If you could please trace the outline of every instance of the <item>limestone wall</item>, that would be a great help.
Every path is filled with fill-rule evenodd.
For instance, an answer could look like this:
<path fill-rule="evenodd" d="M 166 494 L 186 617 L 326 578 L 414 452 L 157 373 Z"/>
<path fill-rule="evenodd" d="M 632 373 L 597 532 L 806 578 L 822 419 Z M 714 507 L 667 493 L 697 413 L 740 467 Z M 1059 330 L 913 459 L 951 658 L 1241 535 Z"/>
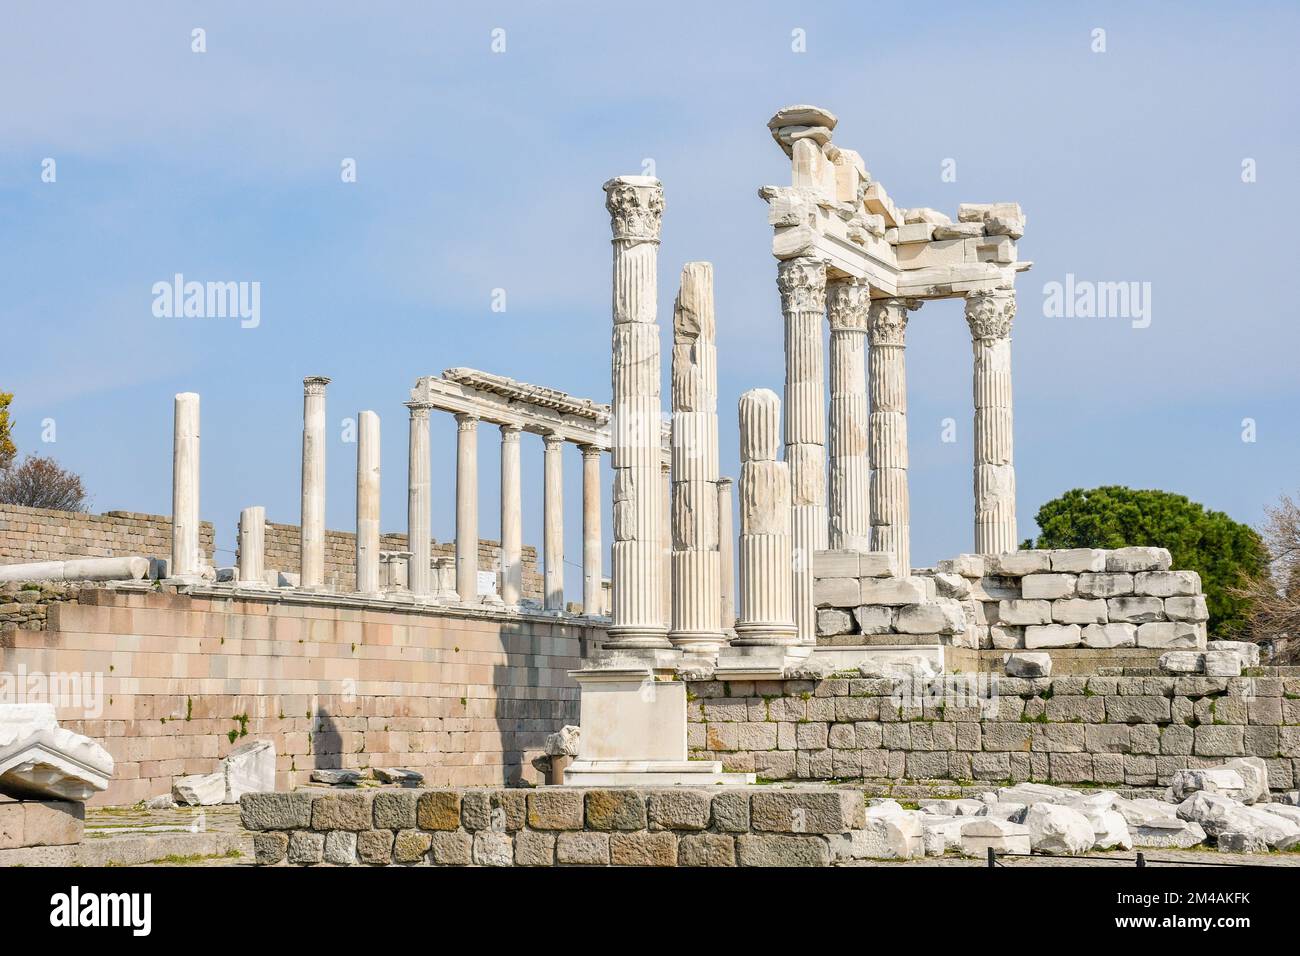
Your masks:
<path fill-rule="evenodd" d="M 822 866 L 860 854 L 867 819 L 861 791 L 823 787 L 755 788 L 588 789 L 556 787 L 531 790 L 390 790 L 381 792 L 248 794 L 241 799 L 241 820 L 253 832 L 257 865 L 373 865 L 406 864 L 509 866 Z"/>
<path fill-rule="evenodd" d="M 339 592 L 349 592 L 355 589 L 355 533 L 343 531 L 327 531 L 325 537 L 325 583 Z M 300 526 L 267 522 L 265 528 L 265 568 L 296 574 L 300 572 Z M 536 548 L 532 546 L 523 546 L 521 552 L 523 571 L 522 593 L 524 598 L 541 603 L 543 599 L 542 577 L 539 573 Z M 482 571 L 499 571 L 501 560 L 500 542 L 480 539 L 478 565 Z M 407 535 L 400 533 L 388 533 L 381 536 L 380 550 L 407 551 Z M 454 557 L 455 542 L 435 543 L 431 547 L 432 558 Z"/>
<path fill-rule="evenodd" d="M 171 517 L 112 510 L 99 515 L 0 504 L 0 564 L 61 560 L 88 557 L 128 556 L 133 555 L 167 557 L 171 552 Z M 203 521 L 200 532 L 200 546 L 210 562 L 213 557 L 214 529 L 211 523 Z"/>
<path fill-rule="evenodd" d="M 1154 670 L 1140 676 L 1064 676 L 1031 680 L 956 674 L 928 680 L 873 678 L 747 682 L 694 681 L 688 685 L 688 742 L 692 757 L 721 760 L 728 771 L 751 772 L 772 780 L 811 780 L 1039 782 L 1139 787 L 1165 786 L 1176 769 L 1215 765 L 1230 757 L 1252 755 L 1266 760 L 1272 789 L 1293 790 L 1300 779 L 1300 668 L 1255 668 L 1251 677 L 1224 678 L 1156 676 Z"/>
<path fill-rule="evenodd" d="M 1170 554 L 1162 548 L 1027 550 L 997 555 L 962 555 L 906 577 L 896 576 L 892 556 L 871 552 L 819 551 L 814 558 L 814 600 L 818 608 L 818 643 L 824 646 L 865 646 L 875 644 L 941 644 L 970 650 L 1077 649 L 1100 651 L 1135 648 L 1157 653 L 1173 649 L 1204 649 L 1208 614 L 1197 572 L 1170 569 Z"/>
<path fill-rule="evenodd" d="M 307 782 L 313 768 L 403 767 L 420 771 L 433 786 L 499 785 L 537 779 L 530 762 L 548 733 L 578 721 L 578 689 L 568 676 L 603 632 L 588 625 L 485 609 L 399 609 L 356 600 L 275 592 L 259 597 L 181 594 L 144 584 L 86 588 L 49 595 L 32 588 L 0 596 L 0 600 L 19 605 L 27 620 L 0 624 L 0 693 L 21 696 L 34 676 L 54 674 L 86 691 L 58 709 L 60 725 L 101 741 L 117 762 L 112 786 L 91 803 L 123 806 L 167 792 L 175 776 L 210 771 L 234 746 L 252 739 L 271 739 L 277 750 L 277 786 L 289 787 Z"/>

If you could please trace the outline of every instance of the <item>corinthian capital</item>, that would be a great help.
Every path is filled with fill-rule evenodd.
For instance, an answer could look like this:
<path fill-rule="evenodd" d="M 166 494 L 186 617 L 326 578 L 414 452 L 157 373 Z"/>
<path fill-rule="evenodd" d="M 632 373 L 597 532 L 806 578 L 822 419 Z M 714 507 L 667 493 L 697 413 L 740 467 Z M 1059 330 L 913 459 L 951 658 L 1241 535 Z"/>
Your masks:
<path fill-rule="evenodd" d="M 904 346 L 908 312 L 919 309 L 922 303 L 918 300 L 903 298 L 874 299 L 870 304 L 867 326 L 870 344 L 874 346 Z"/>
<path fill-rule="evenodd" d="M 607 181 L 603 187 L 606 194 L 606 207 L 611 216 L 611 223 L 614 241 L 627 240 L 641 242 L 659 242 L 664 201 L 662 185 L 657 178 L 644 176 L 622 176 Z"/>
<path fill-rule="evenodd" d="M 866 331 L 870 301 L 869 295 L 870 289 L 868 283 L 854 279 L 834 281 L 828 287 L 828 316 L 831 330 Z"/>
<path fill-rule="evenodd" d="M 824 261 L 810 257 L 799 257 L 779 262 L 777 284 L 781 295 L 783 312 L 804 311 L 824 312 L 826 303 L 826 267 Z"/>
<path fill-rule="evenodd" d="M 965 299 L 965 315 L 973 340 L 1008 338 L 1016 311 L 1016 301 L 1014 291 L 1003 290 L 970 292 Z"/>

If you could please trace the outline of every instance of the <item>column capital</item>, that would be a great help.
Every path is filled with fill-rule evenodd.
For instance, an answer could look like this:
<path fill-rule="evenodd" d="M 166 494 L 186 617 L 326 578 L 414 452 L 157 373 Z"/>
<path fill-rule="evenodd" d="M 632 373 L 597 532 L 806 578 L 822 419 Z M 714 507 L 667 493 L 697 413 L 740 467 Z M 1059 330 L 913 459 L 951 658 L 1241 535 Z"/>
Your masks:
<path fill-rule="evenodd" d="M 549 432 L 542 435 L 545 449 L 549 451 L 557 448 L 563 445 L 565 440 L 562 436 L 553 432 Z"/>
<path fill-rule="evenodd" d="M 429 403 L 412 400 L 403 404 L 409 409 L 411 420 L 427 420 L 430 416 L 430 412 L 433 406 Z"/>
<path fill-rule="evenodd" d="M 778 265 L 777 282 L 782 301 L 782 312 L 807 311 L 825 312 L 826 304 L 826 266 L 824 261 L 811 257 L 798 257 L 780 261 Z"/>
<path fill-rule="evenodd" d="M 457 423 L 459 432 L 466 432 L 475 431 L 479 422 L 479 416 L 463 412 L 455 414 L 455 419 Z"/>
<path fill-rule="evenodd" d="M 602 187 L 606 193 L 606 208 L 610 214 L 614 241 L 625 240 L 637 242 L 659 242 L 664 204 L 663 186 L 657 178 L 644 176 L 621 176 L 609 180 Z"/>
<path fill-rule="evenodd" d="M 827 306 L 831 331 L 866 331 L 870 298 L 870 288 L 867 282 L 850 278 L 830 282 L 827 286 Z"/>
<path fill-rule="evenodd" d="M 1016 298 L 1013 290 L 994 290 L 988 291 L 970 292 L 965 299 L 965 317 L 974 340 L 1009 338 L 1012 323 L 1016 313 Z"/>
<path fill-rule="evenodd" d="M 603 449 L 595 445 L 585 443 L 577 445 L 580 451 L 583 459 L 587 460 L 591 458 L 599 458 L 603 453 Z"/>
<path fill-rule="evenodd" d="M 894 346 L 903 347 L 905 343 L 905 333 L 909 312 L 918 310 L 923 303 L 918 299 L 894 297 L 874 300 L 870 303 L 867 327 L 871 346 Z"/>
<path fill-rule="evenodd" d="M 517 425 L 506 423 L 499 425 L 502 441 L 509 442 L 518 443 L 522 428 Z"/>
<path fill-rule="evenodd" d="M 309 395 L 316 395 L 323 394 L 327 385 L 332 381 L 329 377 L 321 376 L 310 376 L 303 378 L 304 394 Z"/>
<path fill-rule="evenodd" d="M 733 484 L 733 479 L 726 476 L 717 478 L 717 486 L 724 487 L 730 488 Z"/>

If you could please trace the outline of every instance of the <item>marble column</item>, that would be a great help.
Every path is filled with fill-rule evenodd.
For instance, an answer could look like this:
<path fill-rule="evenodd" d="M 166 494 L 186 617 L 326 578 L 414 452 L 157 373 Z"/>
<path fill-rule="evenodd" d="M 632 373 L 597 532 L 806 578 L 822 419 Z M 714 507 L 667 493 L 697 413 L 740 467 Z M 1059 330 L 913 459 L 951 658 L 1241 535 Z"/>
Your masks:
<path fill-rule="evenodd" d="M 479 599 L 477 587 L 478 563 L 478 530 L 477 427 L 479 419 L 473 415 L 461 413 L 456 415 L 457 427 L 456 490 L 456 527 L 455 550 L 456 590 L 462 603 L 477 603 Z"/>
<path fill-rule="evenodd" d="M 600 484 L 602 450 L 594 445 L 581 445 L 583 483 L 582 487 L 583 577 L 583 614 L 590 616 L 604 615 L 602 579 L 601 492 Z"/>
<path fill-rule="evenodd" d="M 501 439 L 500 457 L 501 471 L 500 485 L 501 491 L 500 511 L 501 543 L 502 599 L 506 606 L 518 606 L 522 600 L 522 515 L 520 459 L 520 427 L 503 423 L 500 427 Z"/>
<path fill-rule="evenodd" d="M 828 314 L 830 329 L 829 504 L 828 544 L 831 549 L 865 551 L 870 549 L 869 483 L 870 471 L 867 443 L 869 414 L 866 375 L 866 347 L 869 288 L 867 283 L 850 279 L 831 283 L 828 288 Z"/>
<path fill-rule="evenodd" d="M 261 585 L 265 583 L 265 508 L 261 506 L 252 506 L 243 509 L 240 513 L 238 543 L 238 562 L 239 580 L 241 584 Z"/>
<path fill-rule="evenodd" d="M 173 489 L 172 506 L 172 546 L 170 576 L 174 578 L 197 577 L 202 572 L 203 560 L 200 541 L 199 488 L 200 480 L 200 397 L 197 393 L 187 392 L 174 395 Z"/>
<path fill-rule="evenodd" d="M 432 595 L 431 543 L 430 408 L 429 404 L 411 401 L 406 403 L 410 413 L 408 449 L 408 548 L 411 553 L 408 569 L 408 587 L 414 596 L 425 597 Z"/>
<path fill-rule="evenodd" d="M 672 503 L 671 464 L 666 461 L 660 465 L 660 541 L 662 568 L 661 580 L 661 620 L 666 628 L 671 628 L 672 608 L 672 534 L 671 519 Z"/>
<path fill-rule="evenodd" d="M 543 435 L 544 449 L 544 569 L 545 610 L 563 611 L 565 607 L 564 599 L 563 530 L 563 459 L 564 439 L 556 434 Z"/>
<path fill-rule="evenodd" d="M 304 378 L 304 418 L 302 444 L 301 509 L 300 534 L 300 587 L 320 588 L 324 585 L 326 462 L 326 415 L 325 390 L 331 379 L 321 376 Z"/>
<path fill-rule="evenodd" d="M 792 532 L 791 483 L 788 463 L 778 460 L 781 422 L 780 398 L 769 389 L 754 389 L 743 394 L 739 404 L 741 466 L 739 484 L 740 514 L 740 606 L 733 646 L 787 646 L 801 643 L 795 619 L 795 578 L 790 572 L 792 561 Z"/>
<path fill-rule="evenodd" d="M 627 176 L 610 180 L 603 185 L 613 233 L 612 440 L 614 538 L 612 550 L 613 605 L 607 648 L 668 648 L 663 607 L 661 436 L 660 349 L 657 316 L 657 256 L 664 203 L 661 183 L 652 177 Z"/>
<path fill-rule="evenodd" d="M 720 591 L 720 625 L 725 634 L 733 634 L 736 620 L 734 551 L 735 545 L 733 518 L 733 484 L 731 478 L 721 477 L 717 483 L 717 499 Z"/>
<path fill-rule="evenodd" d="M 380 589 L 380 420 L 375 412 L 367 410 L 358 413 L 356 490 L 355 591 L 365 594 L 377 594 Z"/>
<path fill-rule="evenodd" d="M 784 316 L 786 369 L 784 434 L 785 460 L 789 468 L 791 489 L 794 596 L 794 617 L 801 643 L 812 645 L 816 640 L 816 614 L 813 599 L 813 552 L 827 548 L 825 382 L 822 327 L 826 308 L 826 263 L 807 256 L 779 262 L 777 282 Z"/>
<path fill-rule="evenodd" d="M 716 329 L 713 296 L 713 266 L 706 262 L 691 262 L 683 266 L 680 289 L 674 308 L 674 332 L 671 375 L 672 396 L 671 537 L 671 617 L 669 639 L 674 646 L 691 653 L 714 654 L 726 642 L 722 631 L 717 486 L 719 468 L 718 447 Z"/>
<path fill-rule="evenodd" d="M 909 310 L 920 307 L 916 300 L 889 298 L 872 301 L 868 318 L 870 349 L 868 360 L 870 478 L 871 550 L 896 554 L 900 575 L 910 575 L 910 543 L 906 406 L 905 333 Z"/>
<path fill-rule="evenodd" d="M 1015 478 L 1013 460 L 1013 428 L 1010 333 L 1016 310 L 1015 291 L 970 292 L 965 301 L 965 315 L 972 335 L 974 366 L 974 450 L 975 553 L 996 554 L 1018 549 L 1015 505 Z"/>

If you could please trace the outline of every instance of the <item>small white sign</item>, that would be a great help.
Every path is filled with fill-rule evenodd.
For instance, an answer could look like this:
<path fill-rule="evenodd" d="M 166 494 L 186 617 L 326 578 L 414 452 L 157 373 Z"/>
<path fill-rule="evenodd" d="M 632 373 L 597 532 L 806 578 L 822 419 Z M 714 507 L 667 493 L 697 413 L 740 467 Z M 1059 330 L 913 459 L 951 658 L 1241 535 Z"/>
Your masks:
<path fill-rule="evenodd" d="M 496 593 L 496 573 L 492 571 L 477 571 L 477 595 L 484 596 Z"/>

